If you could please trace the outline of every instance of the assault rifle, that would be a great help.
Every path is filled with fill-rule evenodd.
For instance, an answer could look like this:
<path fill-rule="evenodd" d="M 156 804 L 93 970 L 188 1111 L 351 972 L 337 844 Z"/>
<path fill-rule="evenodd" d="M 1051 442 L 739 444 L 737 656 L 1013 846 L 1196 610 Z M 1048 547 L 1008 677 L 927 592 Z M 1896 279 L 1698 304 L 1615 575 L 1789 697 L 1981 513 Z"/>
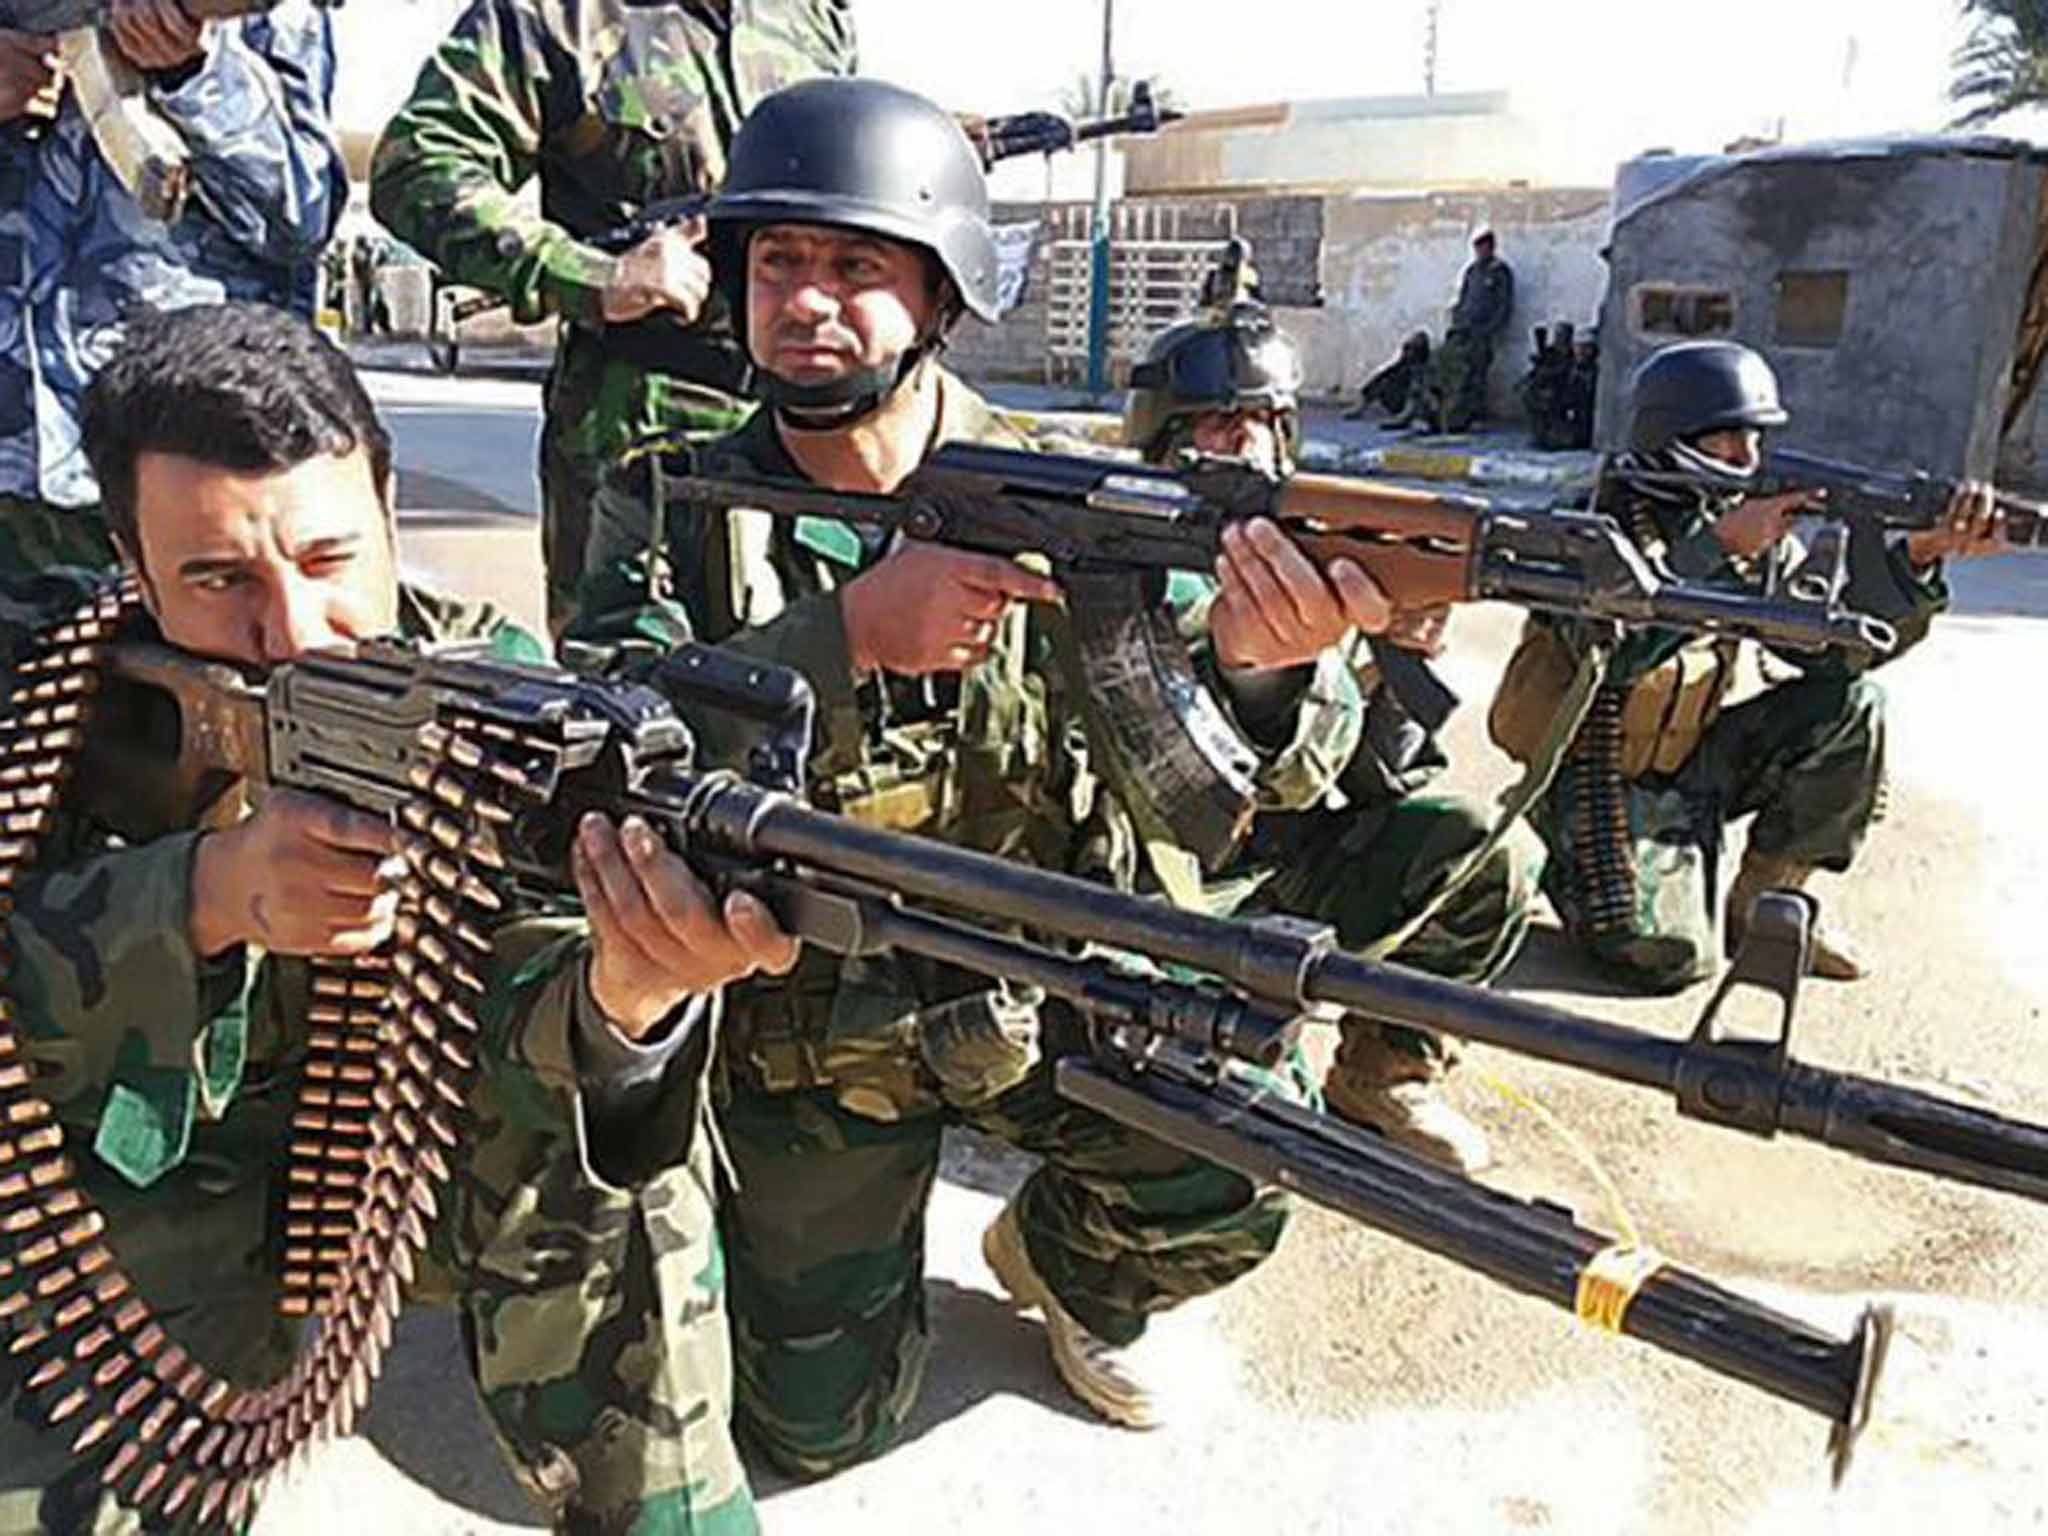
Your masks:
<path fill-rule="evenodd" d="M 55 37 L 65 73 L 104 158 L 146 216 L 169 224 L 182 215 L 190 189 L 189 159 L 182 136 L 149 107 L 147 78 L 126 59 L 103 29 L 110 0 L 31 0 L 18 24 L 22 30 Z M 230 20 L 271 10 L 280 0 L 178 0 L 182 9 L 193 21 Z M 340 5 L 343 0 L 313 0 L 325 9 Z"/>
<path fill-rule="evenodd" d="M 1802 897 L 1763 900 L 1736 974 L 1780 990 L 1786 1016 L 1775 1040 L 1731 1040 L 1715 1027 L 1718 997 L 1690 1040 L 1674 1041 L 1344 954 L 1328 930 L 1287 918 L 1224 920 L 814 810 L 800 799 L 813 699 L 797 674 L 698 646 L 677 650 L 632 684 L 381 643 L 277 666 L 264 681 L 154 644 L 119 640 L 78 658 L 108 625 L 57 633 L 29 662 L 28 712 L 0 722 L 0 752 L 11 762 L 53 749 L 52 723 L 81 721 L 102 750 L 87 765 L 85 795 L 102 804 L 108 769 L 197 787 L 227 778 L 307 790 L 397 820 L 411 870 L 386 1020 L 333 1048 L 363 1086 L 344 1178 L 323 1177 L 307 1230 L 300 1263 L 330 1263 L 320 1353 L 279 1387 L 257 1395 L 186 1373 L 179 1404 L 196 1424 L 162 1441 L 130 1436 L 104 1476 L 140 1501 L 203 1488 L 201 1512 L 247 1510 L 253 1484 L 309 1434 L 347 1430 L 373 1372 L 433 1190 L 418 1148 L 460 1150 L 462 1105 L 473 1078 L 482 957 L 512 888 L 571 891 L 566 850 L 584 811 L 643 815 L 718 888 L 755 891 L 802 940 L 850 956 L 898 951 L 1041 988 L 1089 1022 L 1092 1052 L 1056 1063 L 1057 1090 L 1073 1101 L 1490 1276 L 1826 1417 L 1838 1477 L 1867 1418 L 1891 1323 L 1877 1307 L 1841 1338 L 1585 1228 L 1558 1206 L 1492 1191 L 1286 1101 L 1247 1068 L 1281 1064 L 1311 1014 L 1336 1008 L 1467 1036 L 1674 1095 L 1681 1112 L 1758 1135 L 1793 1134 L 1893 1165 L 2048 1200 L 2048 1130 L 1870 1079 L 1813 1067 L 1790 1058 L 1791 1003 L 1804 965 L 1810 907 Z M 124 1386 L 174 1375 L 112 1368 L 151 1331 L 122 1286 L 66 1248 L 0 1245 L 0 1325 L 13 1327 L 30 1388 L 100 1412 L 82 1441 L 117 1433 L 151 1401 Z M 744 772 L 697 761 L 681 709 L 737 712 L 760 731 Z M 78 1191 L 38 1175 L 17 1189 L 0 1182 L 0 1232 L 20 1232 L 13 1204 L 57 1201 L 75 1215 Z M 0 1131 L 37 1127 L 32 1074 L 0 1073 Z M 333 1135 L 338 1101 L 314 1074 L 298 1125 Z M 49 1267 L 65 1260 L 97 1279 L 97 1303 L 73 1306 Z M 98 689 L 66 684 L 81 664 L 93 668 Z M 356 998 L 356 983 L 321 989 L 315 997 Z"/>
<path fill-rule="evenodd" d="M 1896 642 L 1891 627 L 1802 588 L 1782 596 L 1732 593 L 1668 580 L 1607 517 L 1574 511 L 1521 511 L 1474 497 L 1412 490 L 1348 477 L 1303 473 L 1278 483 L 1235 460 L 1190 456 L 1174 469 L 965 444 L 940 448 L 894 495 L 852 494 L 747 474 L 662 473 L 661 496 L 672 504 L 758 510 L 786 519 L 829 519 L 996 555 L 1046 555 L 1067 595 L 1080 695 L 1112 784 L 1129 803 L 1156 811 L 1173 839 L 1214 872 L 1233 852 L 1254 802 L 1249 753 L 1196 678 L 1175 624 L 1160 600 L 1164 572 L 1213 570 L 1224 528 L 1253 517 L 1270 517 L 1319 561 L 1347 557 L 1417 607 L 1490 599 L 1594 621 L 1747 637 L 1778 646 L 1886 651 Z M 1425 729 L 1438 729 L 1458 701 L 1414 653 L 1374 640 L 1371 653 L 1388 687 Z"/>
<path fill-rule="evenodd" d="M 1939 526 L 1958 481 L 1919 470 L 1887 470 L 1781 447 L 1765 446 L 1760 467 L 1744 491 L 1757 496 L 1825 490 L 1826 500 L 1815 516 L 1884 531 L 1930 530 Z M 2048 547 L 2048 523 L 2044 523 L 2044 503 L 2000 490 L 1995 492 L 1996 506 L 2005 515 L 2005 539 L 2017 547 Z M 1705 483 L 1698 477 L 1676 470 L 1656 473 L 1632 472 L 1630 478 L 1646 484 L 1694 487 Z"/>
<path fill-rule="evenodd" d="M 1077 123 L 1061 113 L 1035 111 L 985 118 L 965 115 L 961 124 L 980 151 L 985 167 L 1029 154 L 1051 154 L 1103 138 L 1151 134 L 1185 114 L 1156 106 L 1147 81 L 1136 82 L 1129 107 L 1125 113 Z M 588 243 L 610 254 L 621 254 L 663 230 L 688 222 L 705 212 L 716 193 L 699 192 L 651 202 L 626 222 L 588 238 Z"/>
<path fill-rule="evenodd" d="M 1786 448 L 1766 447 L 1753 494 L 1764 495 L 1810 490 L 1826 490 L 1828 499 L 1819 516 L 1871 522 L 1882 528 L 1906 531 L 1938 528 L 1958 482 L 1921 471 L 1888 471 Z M 2048 534 L 2044 534 L 2043 504 L 1999 490 L 1994 494 L 1998 509 L 2005 514 L 2005 538 L 2014 545 L 2048 547 Z"/>

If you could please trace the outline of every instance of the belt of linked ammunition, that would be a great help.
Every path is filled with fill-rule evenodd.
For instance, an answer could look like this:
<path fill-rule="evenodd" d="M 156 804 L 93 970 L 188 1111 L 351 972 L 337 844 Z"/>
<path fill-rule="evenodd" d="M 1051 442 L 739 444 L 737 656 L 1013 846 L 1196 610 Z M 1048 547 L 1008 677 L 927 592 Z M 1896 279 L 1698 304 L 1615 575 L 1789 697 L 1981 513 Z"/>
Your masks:
<path fill-rule="evenodd" d="M 1571 749 L 1573 792 L 1570 809 L 1577 874 L 1577 894 L 1583 922 L 1593 935 L 1626 933 L 1635 921 L 1637 889 L 1629 820 L 1628 789 L 1622 775 L 1623 750 L 1622 717 L 1627 693 L 1619 688 L 1602 686 L 1596 692 Z"/>
<path fill-rule="evenodd" d="M 350 1432 L 364 1407 L 467 1120 L 488 931 L 505 905 L 495 835 L 546 768 L 553 741 L 450 712 L 422 735 L 432 761 L 413 773 L 418 795 L 401 810 L 400 843 L 407 865 L 396 937 L 382 956 L 314 963 L 307 1060 L 287 1168 L 282 1310 L 320 1319 L 283 1380 L 257 1391 L 227 1381 L 171 1342 L 109 1245 L 105 1219 L 84 1192 L 53 1108 L 37 1094 L 34 1069 L 4 994 L 0 996 L 0 1338 L 37 1416 L 95 1462 L 100 1482 L 134 1511 L 213 1526 L 244 1523 L 271 1474 L 314 1441 Z M 37 857 L 83 749 L 108 648 L 129 615 L 133 592 L 99 595 L 38 638 L 19 666 L 0 734 L 0 914 Z M 0 951 L 0 994 L 5 993 L 11 957 Z"/>

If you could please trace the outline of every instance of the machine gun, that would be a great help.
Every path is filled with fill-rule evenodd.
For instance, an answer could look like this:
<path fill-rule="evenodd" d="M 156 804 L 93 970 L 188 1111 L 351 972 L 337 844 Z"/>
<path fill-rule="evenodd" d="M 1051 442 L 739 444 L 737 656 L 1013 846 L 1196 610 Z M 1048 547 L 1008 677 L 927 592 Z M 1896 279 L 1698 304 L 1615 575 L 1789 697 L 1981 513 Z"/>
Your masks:
<path fill-rule="evenodd" d="M 189 158 L 182 136 L 152 110 L 147 98 L 148 80 L 121 53 L 103 27 L 109 0 L 32 0 L 19 24 L 25 31 L 55 36 L 64 71 L 102 155 L 143 212 L 152 219 L 171 224 L 182 215 L 191 186 Z M 271 10 L 279 0 L 178 0 L 185 14 L 194 21 L 230 20 Z M 343 0 L 313 0 L 324 8 L 337 7 Z"/>
<path fill-rule="evenodd" d="M 0 1016 L 0 1330 L 44 1419 L 75 1423 L 104 1483 L 138 1511 L 241 1523 L 270 1472 L 313 1438 L 348 1431 L 363 1407 L 450 1159 L 462 1156 L 490 934 L 524 891 L 569 892 L 568 845 L 584 811 L 642 815 L 717 888 L 755 891 L 802 940 L 848 956 L 898 951 L 1038 987 L 1088 1021 L 1091 1051 L 1056 1063 L 1057 1090 L 1074 1101 L 1628 1334 L 1816 1412 L 1830 1422 L 1838 1477 L 1868 1416 L 1890 1322 L 1878 1308 L 1839 1338 L 1581 1226 L 1559 1207 L 1494 1192 L 1288 1102 L 1251 1070 L 1281 1063 L 1311 1013 L 1336 1008 L 1456 1033 L 1676 1095 L 1680 1111 L 1761 1136 L 1786 1132 L 1893 1165 L 2048 1200 L 2048 1129 L 1791 1059 L 1787 1044 L 1810 909 L 1794 897 L 1763 901 L 1734 978 L 1777 987 L 1787 1006 L 1778 1039 L 1738 1042 L 1715 1028 L 1719 997 L 1690 1041 L 1674 1041 L 1343 954 L 1328 930 L 1285 918 L 1228 921 L 811 809 L 800 797 L 814 701 L 798 674 L 700 646 L 678 649 L 634 684 L 384 643 L 280 665 L 261 680 L 129 634 L 133 607 L 111 593 L 94 598 L 17 660 L 12 710 L 0 721 L 0 789 L 9 799 L 0 888 L 14 889 L 62 800 L 107 806 L 150 778 L 205 802 L 226 784 L 291 786 L 395 819 L 408 869 L 396 942 L 387 960 L 316 965 L 306 1071 L 290 1152 L 284 1269 L 288 1305 L 323 1322 L 282 1383 L 257 1392 L 226 1380 L 173 1348 L 109 1247 L 11 1020 Z M 698 762 L 681 710 L 736 712 L 759 731 L 743 770 Z"/>
<path fill-rule="evenodd" d="M 1043 553 L 1066 591 L 1076 684 L 1104 772 L 1121 797 L 1213 872 L 1229 860 L 1254 810 L 1253 755 L 1202 686 L 1161 592 L 1165 572 L 1213 570 L 1224 528 L 1255 516 L 1273 519 L 1319 561 L 1346 557 L 1419 607 L 1491 598 L 1590 620 L 1750 637 L 1781 646 L 1886 651 L 1896 640 L 1890 627 L 1816 595 L 1741 595 L 1667 580 L 1609 518 L 1575 511 L 1524 512 L 1472 497 L 1417 491 L 1346 477 L 1303 473 L 1279 483 L 1233 460 L 1192 456 L 1175 469 L 964 444 L 940 448 L 894 495 L 852 494 L 746 474 L 702 474 L 684 461 L 658 476 L 663 500 L 684 507 L 757 509 L 782 518 L 835 520 L 990 554 Z M 1388 687 L 1425 729 L 1437 730 L 1458 701 L 1415 654 L 1375 640 L 1371 651 Z"/>

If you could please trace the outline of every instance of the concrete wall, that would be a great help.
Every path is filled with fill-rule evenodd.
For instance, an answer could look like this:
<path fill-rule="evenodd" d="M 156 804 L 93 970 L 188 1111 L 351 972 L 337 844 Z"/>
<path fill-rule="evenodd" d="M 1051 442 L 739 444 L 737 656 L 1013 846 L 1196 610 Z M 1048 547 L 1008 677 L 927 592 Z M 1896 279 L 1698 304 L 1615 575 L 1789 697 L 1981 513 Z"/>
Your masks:
<path fill-rule="evenodd" d="M 1597 315 L 1605 279 L 1599 248 L 1610 217 L 1604 189 L 1498 191 L 1221 198 L 1201 200 L 1138 199 L 1122 206 L 1148 215 L 1132 221 L 1178 239 L 1222 239 L 1233 227 L 1250 239 L 1265 287 L 1285 328 L 1303 348 L 1309 396 L 1334 399 L 1350 394 L 1418 327 L 1440 337 L 1475 227 L 1490 223 L 1517 278 L 1517 309 L 1508 335 L 1497 353 L 1491 395 L 1503 419 L 1521 414 L 1514 390 L 1526 366 L 1529 328 L 1563 319 L 1584 325 Z M 1047 266 L 1043 242 L 1027 301 L 993 330 L 967 322 L 956 335 L 951 357 L 970 376 L 1041 381 L 1045 368 Z M 997 214 L 1004 221 L 1041 217 L 1051 225 L 1085 230 L 1086 209 L 1077 205 L 1005 205 Z M 1320 308 L 1302 302 L 1319 286 L 1325 301 Z"/>
<path fill-rule="evenodd" d="M 1733 299 L 1732 338 L 1756 347 L 1772 359 L 1792 418 L 1786 443 L 1887 466 L 1915 465 L 1940 474 L 1992 473 L 2017 331 L 2040 224 L 2042 169 L 2027 160 L 1962 154 L 1769 155 L 1719 162 L 1623 211 L 1611 238 L 1612 283 L 1603 313 L 1599 441 L 1613 446 L 1624 431 L 1624 381 L 1637 360 L 1679 337 L 1640 330 L 1630 295 L 1642 284 L 1683 284 L 1727 292 Z M 1782 333 L 1782 274 L 1820 271 L 1848 274 L 1840 339 L 1831 345 L 1789 344 Z"/>

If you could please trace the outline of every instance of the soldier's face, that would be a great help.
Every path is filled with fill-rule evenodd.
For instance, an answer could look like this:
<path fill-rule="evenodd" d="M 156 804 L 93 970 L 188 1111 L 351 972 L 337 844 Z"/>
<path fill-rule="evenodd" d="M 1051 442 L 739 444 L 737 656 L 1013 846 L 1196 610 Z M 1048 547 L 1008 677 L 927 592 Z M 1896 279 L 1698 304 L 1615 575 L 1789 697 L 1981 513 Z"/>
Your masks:
<path fill-rule="evenodd" d="M 1273 412 L 1260 410 L 1208 411 L 1194 421 L 1191 436 L 1192 446 L 1202 453 L 1244 460 L 1267 475 L 1278 475 L 1280 460 L 1280 429 Z"/>
<path fill-rule="evenodd" d="M 359 448 L 346 455 L 324 454 L 280 472 L 246 474 L 169 453 L 144 453 L 136 472 L 138 550 L 127 552 L 141 577 L 145 602 L 174 647 L 258 667 L 393 632 L 397 622 L 397 567 L 392 525 L 366 454 Z"/>
<path fill-rule="evenodd" d="M 798 384 L 828 384 L 862 368 L 883 366 L 907 352 L 930 325 L 936 304 L 924 258 L 909 246 L 819 226 L 774 224 L 754 234 L 748 249 L 749 342 L 755 363 L 782 378 Z"/>
<path fill-rule="evenodd" d="M 1699 451 L 1740 471 L 1754 471 L 1761 463 L 1761 432 L 1754 428 L 1730 428 L 1704 434 L 1695 442 Z"/>

